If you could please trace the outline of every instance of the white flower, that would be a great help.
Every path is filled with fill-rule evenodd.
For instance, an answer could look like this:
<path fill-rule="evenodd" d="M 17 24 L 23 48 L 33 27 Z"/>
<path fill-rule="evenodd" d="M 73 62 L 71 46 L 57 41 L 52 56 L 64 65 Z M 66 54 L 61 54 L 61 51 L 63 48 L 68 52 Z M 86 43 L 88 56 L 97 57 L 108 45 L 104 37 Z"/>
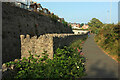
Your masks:
<path fill-rule="evenodd" d="M 79 68 L 79 66 L 76 67 Z"/>
<path fill-rule="evenodd" d="M 82 63 L 83 65 L 85 64 L 83 63 Z"/>
<path fill-rule="evenodd" d="M 15 68 L 14 67 L 14 65 L 11 65 L 11 69 Z"/>
<path fill-rule="evenodd" d="M 74 64 L 77 65 L 77 63 Z"/>

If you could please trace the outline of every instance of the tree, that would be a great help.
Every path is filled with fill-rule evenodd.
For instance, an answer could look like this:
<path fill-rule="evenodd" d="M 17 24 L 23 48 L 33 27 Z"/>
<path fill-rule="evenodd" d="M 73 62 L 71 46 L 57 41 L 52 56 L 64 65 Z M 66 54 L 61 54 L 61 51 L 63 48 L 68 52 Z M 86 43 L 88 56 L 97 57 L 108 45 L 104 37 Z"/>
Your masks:
<path fill-rule="evenodd" d="M 81 23 L 80 26 L 82 27 L 84 24 L 85 23 Z"/>
<path fill-rule="evenodd" d="M 96 33 L 96 35 L 99 31 L 99 29 L 103 27 L 103 23 L 98 19 L 94 18 L 93 17 L 92 20 L 91 19 L 89 23 L 88 21 L 88 25 L 90 26 L 89 29 L 93 32 L 91 33 Z"/>
<path fill-rule="evenodd" d="M 89 23 L 88 21 L 88 25 L 91 27 L 95 27 L 99 28 L 103 26 L 103 24 L 99 19 L 93 18 L 92 17 L 92 21 L 91 19 Z"/>

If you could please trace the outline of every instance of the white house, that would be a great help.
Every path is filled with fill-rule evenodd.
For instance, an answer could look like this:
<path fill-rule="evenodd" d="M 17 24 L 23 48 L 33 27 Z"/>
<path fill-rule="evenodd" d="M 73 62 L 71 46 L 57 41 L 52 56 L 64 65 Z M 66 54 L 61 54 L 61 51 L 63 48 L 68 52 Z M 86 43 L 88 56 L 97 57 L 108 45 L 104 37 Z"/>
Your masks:
<path fill-rule="evenodd" d="M 85 24 L 81 27 L 84 29 L 88 29 L 89 27 L 90 26 Z"/>
<path fill-rule="evenodd" d="M 77 30 L 73 30 L 74 34 L 87 34 L 89 31 Z"/>
<path fill-rule="evenodd" d="M 21 8 L 25 9 L 29 9 L 30 4 L 30 0 L 16 0 L 15 3 L 15 5 Z"/>
<path fill-rule="evenodd" d="M 73 26 L 72 29 L 83 29 L 75 26 Z"/>

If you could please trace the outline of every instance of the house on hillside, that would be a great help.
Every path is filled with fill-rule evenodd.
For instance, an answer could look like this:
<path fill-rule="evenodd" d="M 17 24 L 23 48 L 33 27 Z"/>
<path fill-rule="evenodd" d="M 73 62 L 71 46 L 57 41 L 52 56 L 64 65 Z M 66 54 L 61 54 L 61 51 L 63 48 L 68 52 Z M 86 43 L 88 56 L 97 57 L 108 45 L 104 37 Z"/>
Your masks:
<path fill-rule="evenodd" d="M 43 8 L 43 12 L 46 14 L 51 14 L 49 10 L 47 8 Z"/>
<path fill-rule="evenodd" d="M 90 26 L 85 24 L 81 27 L 84 29 L 88 29 L 89 27 Z"/>
<path fill-rule="evenodd" d="M 40 3 L 38 4 L 35 2 L 31 1 L 30 4 L 30 10 L 35 10 L 39 12 L 40 10 L 44 10 L 43 9 Z"/>
<path fill-rule="evenodd" d="M 75 33 L 73 34 L 87 34 L 89 31 L 77 30 L 71 30 Z"/>
<path fill-rule="evenodd" d="M 25 9 L 29 9 L 30 1 L 31 0 L 15 0 L 15 6 Z"/>
<path fill-rule="evenodd" d="M 43 10 L 43 9 L 40 3 L 38 4 L 37 5 L 37 11 Z"/>
<path fill-rule="evenodd" d="M 86 29 L 90 26 L 86 25 L 85 25 L 81 27 L 79 23 L 69 23 L 69 27 L 71 24 L 72 30 L 74 33 L 75 34 L 86 34 L 90 31 L 86 30 L 81 30 L 83 29 L 81 28 Z"/>
<path fill-rule="evenodd" d="M 72 26 L 70 27 L 79 28 L 81 27 L 79 23 L 70 23 L 68 24 Z"/>

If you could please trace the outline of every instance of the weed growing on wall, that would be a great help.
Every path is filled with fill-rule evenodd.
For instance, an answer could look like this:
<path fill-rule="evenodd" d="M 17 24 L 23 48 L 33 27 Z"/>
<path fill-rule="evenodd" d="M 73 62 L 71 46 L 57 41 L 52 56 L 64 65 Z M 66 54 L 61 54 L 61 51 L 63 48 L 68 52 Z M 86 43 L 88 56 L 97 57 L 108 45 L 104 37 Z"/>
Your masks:
<path fill-rule="evenodd" d="M 53 22 L 54 21 L 56 23 L 58 21 L 59 17 L 55 15 L 49 15 L 49 16 Z"/>

